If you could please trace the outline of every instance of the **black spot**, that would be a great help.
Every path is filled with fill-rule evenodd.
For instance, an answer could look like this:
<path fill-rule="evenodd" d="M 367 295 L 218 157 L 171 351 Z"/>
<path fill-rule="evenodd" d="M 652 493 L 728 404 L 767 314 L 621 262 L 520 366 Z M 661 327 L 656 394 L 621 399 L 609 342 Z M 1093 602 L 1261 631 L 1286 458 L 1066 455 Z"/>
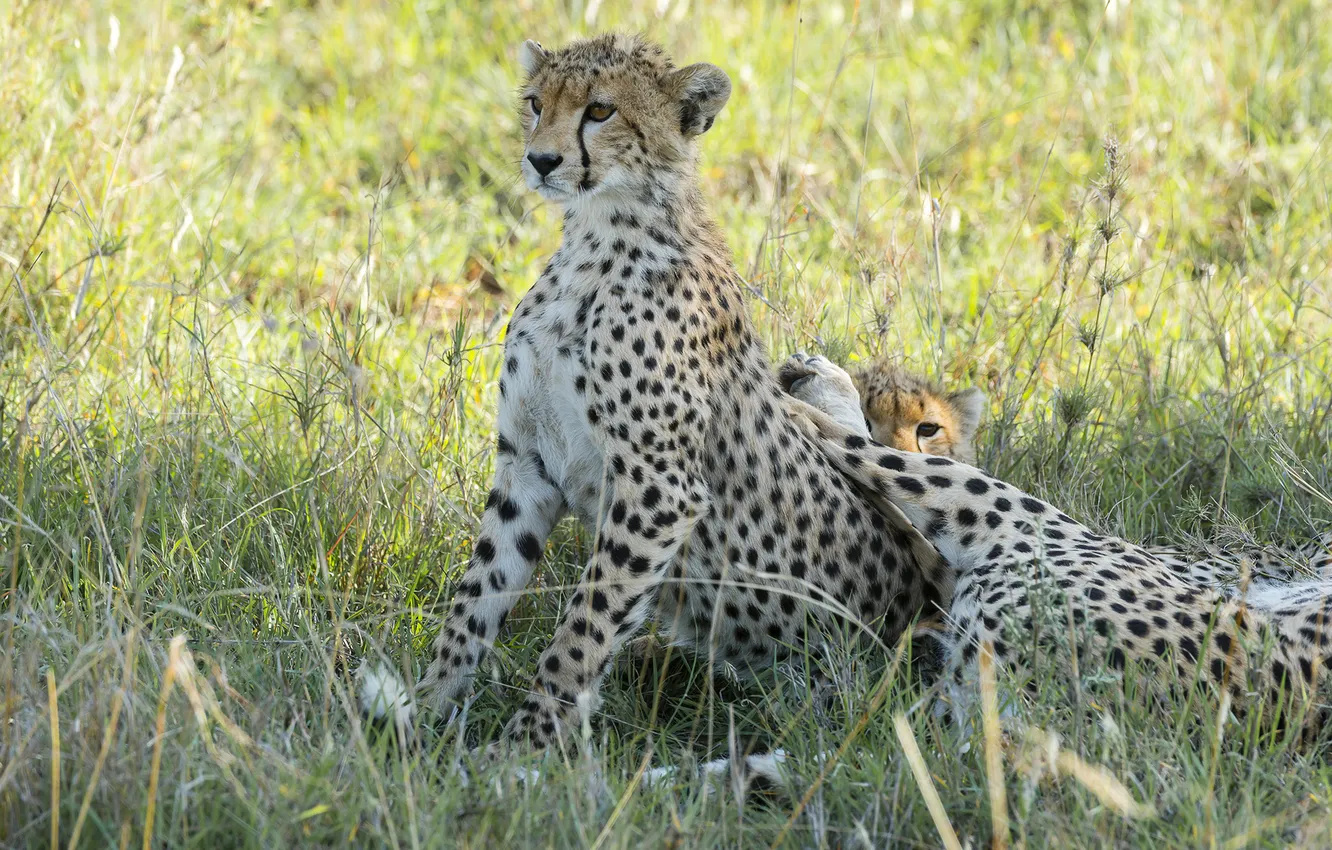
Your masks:
<path fill-rule="evenodd" d="M 877 460 L 880 467 L 894 471 L 904 471 L 906 467 L 904 460 L 897 455 L 885 453 Z"/>
<path fill-rule="evenodd" d="M 1284 688 L 1287 683 L 1287 672 L 1285 666 L 1279 661 L 1273 661 L 1271 667 L 1273 680 L 1278 686 Z"/>
<path fill-rule="evenodd" d="M 535 561 L 539 559 L 542 553 L 542 545 L 532 533 L 525 533 L 520 535 L 517 541 L 517 547 L 521 556 L 526 560 L 531 561 Z"/>
<path fill-rule="evenodd" d="M 971 493 L 977 495 L 982 495 L 989 491 L 989 485 L 983 480 L 979 478 L 971 478 L 966 483 L 966 489 Z"/>
<path fill-rule="evenodd" d="M 1189 636 L 1182 636 L 1179 641 L 1179 648 L 1182 654 L 1192 662 L 1196 662 L 1198 658 L 1198 647 L 1195 641 Z"/>
<path fill-rule="evenodd" d="M 905 476 L 898 476 L 895 480 L 896 484 L 903 490 L 916 494 L 923 494 L 925 489 L 921 482 L 915 478 L 903 475 Z"/>
<path fill-rule="evenodd" d="M 473 553 L 473 558 L 478 561 L 484 563 L 488 563 L 494 560 L 496 552 L 493 542 L 489 538 L 483 537 L 477 540 Z"/>

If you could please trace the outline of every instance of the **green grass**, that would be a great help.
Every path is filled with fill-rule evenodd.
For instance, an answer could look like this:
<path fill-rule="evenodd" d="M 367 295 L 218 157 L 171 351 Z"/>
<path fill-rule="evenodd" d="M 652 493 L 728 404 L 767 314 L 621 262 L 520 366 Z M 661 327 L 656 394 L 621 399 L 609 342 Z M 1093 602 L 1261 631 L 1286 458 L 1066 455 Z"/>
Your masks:
<path fill-rule="evenodd" d="M 575 3 L 456 0 L 351 4 L 16 2 L 0 16 L 0 638 L 0 846 L 41 846 L 69 841 L 90 789 L 81 846 L 147 846 L 196 847 L 326 845 L 602 847 L 937 846 L 941 843 L 890 719 L 905 711 L 953 827 L 975 847 L 990 843 L 992 826 L 981 736 L 939 727 L 914 680 L 872 654 L 838 660 L 837 700 L 815 706 L 801 678 L 781 673 L 744 687 L 711 680 L 703 664 L 650 664 L 612 676 L 587 748 L 546 761 L 541 784 L 523 785 L 501 769 L 467 785 L 458 766 L 470 746 L 493 739 L 549 632 L 590 541 L 582 529 L 562 525 L 487 674 L 498 679 L 471 708 L 467 740 L 428 727 L 406 752 L 356 718 L 351 672 L 376 655 L 414 675 L 468 551 L 491 465 L 489 437 L 504 319 L 558 241 L 558 213 L 521 189 L 515 46 L 614 27 L 645 30 L 684 61 L 713 60 L 733 76 L 734 97 L 703 143 L 702 181 L 754 294 L 752 313 L 776 358 L 798 347 L 849 360 L 889 353 L 953 386 L 981 385 L 994 402 L 981 462 L 1094 526 L 1141 541 L 1299 542 L 1332 521 L 1332 71 L 1326 2 L 816 3 Z M 1080 681 L 1050 671 L 1019 715 L 1119 781 L 1156 816 L 1130 820 L 1017 744 L 1004 763 L 1013 839 L 1029 846 L 1328 846 L 1332 773 L 1324 748 L 1306 754 L 1232 723 L 1217 742 L 1214 704 L 1150 711 L 1085 668 Z M 801 790 L 819 773 L 810 756 L 854 736 L 845 761 L 794 818 L 790 801 L 744 807 L 694 781 L 648 790 L 632 781 L 640 766 L 725 754 L 729 738 L 794 751 Z M 1118 138 L 1122 165 L 1109 177 L 1101 140 Z"/>

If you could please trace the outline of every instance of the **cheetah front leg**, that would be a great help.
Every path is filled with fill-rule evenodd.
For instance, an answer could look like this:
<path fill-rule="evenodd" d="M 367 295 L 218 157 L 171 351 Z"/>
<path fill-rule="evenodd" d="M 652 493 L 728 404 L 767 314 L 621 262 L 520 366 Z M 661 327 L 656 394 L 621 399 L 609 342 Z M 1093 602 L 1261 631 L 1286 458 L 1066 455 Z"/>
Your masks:
<path fill-rule="evenodd" d="M 451 610 L 433 645 L 433 658 L 419 687 L 426 702 L 441 712 L 467 694 L 475 670 L 496 637 L 515 601 L 528 583 L 552 528 L 567 509 L 561 493 L 550 481 L 538 454 L 517 437 L 518 429 L 506 425 L 502 414 L 494 478 L 466 572 L 457 588 Z"/>
<path fill-rule="evenodd" d="M 600 683 L 620 647 L 639 630 L 652 608 L 666 572 L 694 525 L 707 509 L 708 499 L 703 484 L 684 475 L 649 475 L 650 467 L 631 460 L 627 475 L 615 481 L 613 499 L 600 526 L 592 558 L 552 640 L 539 660 L 533 690 L 506 727 L 506 737 L 513 742 L 527 741 L 539 748 L 558 740 L 577 723 L 580 711 L 594 710 Z"/>

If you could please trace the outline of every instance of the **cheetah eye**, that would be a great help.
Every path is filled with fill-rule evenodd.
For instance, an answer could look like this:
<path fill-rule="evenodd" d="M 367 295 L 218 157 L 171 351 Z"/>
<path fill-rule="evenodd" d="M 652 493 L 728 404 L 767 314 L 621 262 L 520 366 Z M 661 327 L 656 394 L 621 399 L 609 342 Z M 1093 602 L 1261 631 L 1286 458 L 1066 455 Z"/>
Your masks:
<path fill-rule="evenodd" d="M 609 119 L 616 112 L 615 107 L 609 105 L 598 103 L 592 103 L 587 106 L 586 116 L 589 120 L 597 122 L 603 122 Z"/>
<path fill-rule="evenodd" d="M 925 422 L 918 425 L 917 430 L 918 437 L 925 438 L 933 437 L 940 431 L 940 427 L 937 423 Z"/>
<path fill-rule="evenodd" d="M 540 116 L 543 108 L 542 102 L 540 98 L 536 96 L 532 96 L 527 99 L 530 105 L 532 111 L 535 116 Z"/>

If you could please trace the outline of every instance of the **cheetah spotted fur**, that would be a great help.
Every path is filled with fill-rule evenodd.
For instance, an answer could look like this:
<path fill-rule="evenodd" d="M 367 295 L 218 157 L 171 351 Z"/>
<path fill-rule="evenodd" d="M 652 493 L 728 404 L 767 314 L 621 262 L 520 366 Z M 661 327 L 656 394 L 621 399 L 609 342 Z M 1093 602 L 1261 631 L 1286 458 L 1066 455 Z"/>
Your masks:
<path fill-rule="evenodd" d="M 1073 621 L 1099 636 L 1109 666 L 1121 669 L 1130 661 L 1141 664 L 1166 691 L 1177 683 L 1197 680 L 1228 694 L 1237 709 L 1257 701 L 1267 712 L 1282 704 L 1308 734 L 1325 722 L 1327 666 L 1332 652 L 1329 642 L 1332 584 L 1319 580 L 1287 584 L 1267 583 L 1238 598 L 1214 587 L 1198 585 L 1152 553 L 1120 539 L 1099 535 L 1049 504 L 973 467 L 948 458 L 900 451 L 872 441 L 862 421 L 838 421 L 797 397 L 788 408 L 820 433 L 830 457 L 851 480 L 900 511 L 927 538 L 957 575 L 948 617 L 952 641 L 947 670 L 958 703 L 965 705 L 974 689 L 978 651 L 983 644 L 992 644 L 996 659 L 1020 679 L 1028 667 L 1026 654 L 1037 606 L 1050 603 L 1034 591 L 1038 586 L 1059 591 Z M 820 358 L 806 367 L 821 376 L 805 382 L 803 396 L 817 399 L 849 385 L 840 368 Z"/>
<path fill-rule="evenodd" d="M 975 465 L 975 435 L 983 415 L 985 396 L 978 388 L 948 391 L 884 358 L 857 365 L 850 373 L 871 438 L 892 448 L 942 456 Z M 1312 578 L 1332 579 L 1332 531 L 1298 547 L 1250 545 L 1238 548 L 1206 545 L 1200 554 L 1187 552 L 1176 546 L 1148 545 L 1143 548 L 1184 577 L 1196 584 L 1224 588 L 1233 592 L 1246 584 L 1286 583 Z M 788 360 L 778 372 L 787 390 L 843 424 L 856 421 L 845 381 L 840 375 L 823 375 L 816 381 L 807 363 L 819 361 L 802 354 Z"/>
<path fill-rule="evenodd" d="M 708 63 L 676 68 L 659 47 L 632 36 L 605 35 L 549 51 L 530 41 L 523 45 L 520 111 L 527 144 L 521 168 L 528 187 L 564 209 L 562 243 L 510 319 L 504 346 L 493 483 L 469 560 L 419 688 L 426 702 L 441 710 L 468 694 L 478 665 L 534 572 L 554 524 L 569 513 L 595 534 L 594 551 L 539 663 L 531 692 L 506 726 L 505 739 L 545 747 L 579 724 L 579 712 L 596 709 L 599 684 L 618 649 L 652 617 L 669 640 L 744 671 L 783 658 L 840 620 L 868 623 L 890 643 L 920 615 L 947 603 L 952 573 L 909 525 L 890 522 L 841 471 L 807 424 L 782 412 L 787 402 L 752 323 L 726 245 L 705 207 L 695 178 L 698 137 L 711 127 L 731 92 L 726 73 Z"/>

